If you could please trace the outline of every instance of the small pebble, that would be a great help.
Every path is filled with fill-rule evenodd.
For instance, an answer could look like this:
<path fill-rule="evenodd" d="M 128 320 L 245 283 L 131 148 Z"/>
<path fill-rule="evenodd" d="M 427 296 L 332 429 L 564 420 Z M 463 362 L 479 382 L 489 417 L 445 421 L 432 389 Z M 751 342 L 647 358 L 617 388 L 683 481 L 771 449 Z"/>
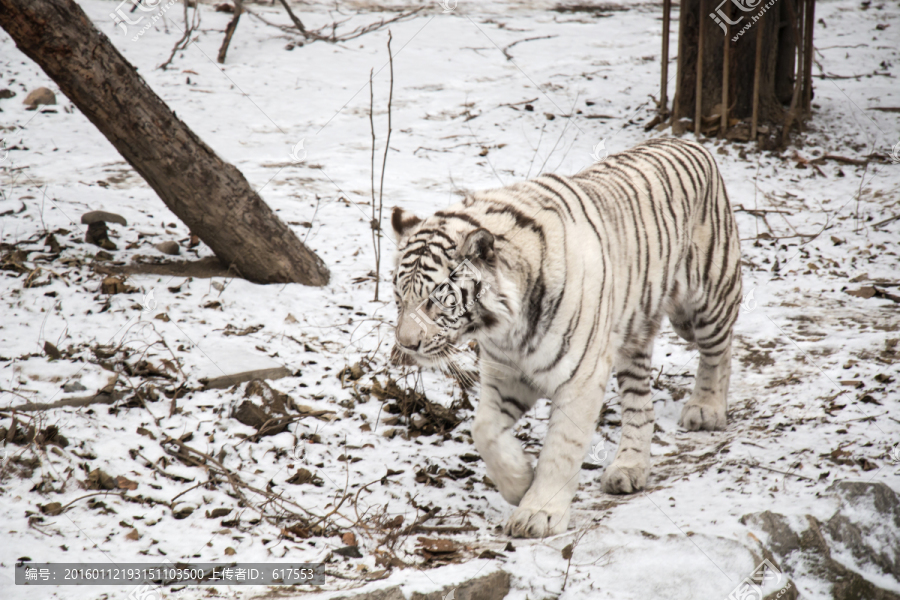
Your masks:
<path fill-rule="evenodd" d="M 180 247 L 178 243 L 174 241 L 165 241 L 167 242 L 162 242 L 155 245 L 156 249 L 165 254 L 172 255 L 176 255 L 180 254 Z"/>

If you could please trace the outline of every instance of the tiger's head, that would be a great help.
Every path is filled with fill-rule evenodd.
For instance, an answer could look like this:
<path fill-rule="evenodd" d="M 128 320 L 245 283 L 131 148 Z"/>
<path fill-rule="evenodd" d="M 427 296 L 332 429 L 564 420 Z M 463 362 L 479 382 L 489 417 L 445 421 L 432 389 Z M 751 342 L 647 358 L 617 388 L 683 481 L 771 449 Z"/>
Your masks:
<path fill-rule="evenodd" d="M 496 324 L 496 317 L 485 305 L 494 282 L 495 262 L 494 237 L 487 229 L 473 226 L 459 219 L 444 219 L 439 214 L 424 220 L 398 207 L 393 209 L 391 221 L 398 247 L 393 278 L 394 297 L 398 308 L 398 321 L 395 329 L 397 350 L 406 358 L 423 367 L 439 367 L 456 352 L 458 346 L 480 329 Z"/>

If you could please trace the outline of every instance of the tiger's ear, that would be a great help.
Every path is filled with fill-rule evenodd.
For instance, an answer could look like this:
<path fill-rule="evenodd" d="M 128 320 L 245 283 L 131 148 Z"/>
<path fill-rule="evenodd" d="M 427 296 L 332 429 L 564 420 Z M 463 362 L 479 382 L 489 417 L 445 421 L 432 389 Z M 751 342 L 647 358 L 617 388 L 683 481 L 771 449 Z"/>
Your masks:
<path fill-rule="evenodd" d="M 486 229 L 479 227 L 468 234 L 462 243 L 459 248 L 459 256 L 463 258 L 472 259 L 477 259 L 490 262 L 494 256 L 494 235 Z"/>
<path fill-rule="evenodd" d="M 409 236 L 417 226 L 421 223 L 421 219 L 412 213 L 399 207 L 394 207 L 392 211 L 391 220 L 392 227 L 394 232 L 396 241 L 399 242 L 404 238 Z"/>

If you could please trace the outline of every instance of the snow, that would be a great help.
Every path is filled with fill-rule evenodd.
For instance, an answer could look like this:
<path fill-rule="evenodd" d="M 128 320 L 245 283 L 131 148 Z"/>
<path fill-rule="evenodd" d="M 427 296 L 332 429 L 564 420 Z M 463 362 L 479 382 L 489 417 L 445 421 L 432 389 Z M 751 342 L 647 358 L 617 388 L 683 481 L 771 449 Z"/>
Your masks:
<path fill-rule="evenodd" d="M 115 3 L 87 0 L 80 5 L 167 104 L 218 154 L 239 168 L 263 197 L 332 270 L 327 287 L 260 286 L 241 280 L 130 276 L 131 294 L 100 294 L 101 276 L 88 268 L 99 248 L 82 243 L 81 213 L 104 209 L 126 217 L 129 227 L 112 226 L 116 261 L 163 256 L 152 244 L 188 238 L 188 230 L 44 74 L 0 32 L 0 84 L 18 95 L 0 102 L 7 158 L 0 164 L 0 212 L 25 210 L 0 219 L 0 242 L 43 251 L 40 234 L 64 228 L 62 258 L 42 265 L 41 287 L 23 288 L 24 277 L 5 270 L 0 277 L 0 408 L 93 394 L 111 381 L 91 348 L 123 346 L 159 367 L 164 359 L 178 362 L 172 380 L 199 389 L 199 380 L 252 355 L 286 366 L 294 375 L 269 383 L 314 410 L 335 410 L 337 419 L 305 417 L 277 435 L 244 442 L 255 430 L 229 417 L 245 389 L 193 391 L 177 399 L 175 415 L 166 396 L 141 408 L 63 407 L 34 414 L 43 426 L 56 424 L 70 445 L 39 450 L 40 464 L 27 479 L 14 472 L 0 480 L 0 584 L 3 598 L 126 598 L 130 588 L 45 587 L 24 589 L 12 586 L 12 566 L 21 555 L 37 561 L 124 562 L 163 560 L 320 561 L 343 544 L 339 538 L 279 539 L 282 524 L 249 524 L 254 510 L 239 507 L 226 484 L 189 490 L 209 475 L 168 457 L 159 441 L 194 433 L 189 445 L 218 459 L 256 488 L 273 487 L 320 517 L 331 511 L 346 489 L 352 496 L 332 520 L 357 536 L 364 559 L 338 559 L 328 567 L 348 578 L 382 570 L 375 560 L 383 532 L 359 526 L 350 499 L 362 515 L 402 516 L 408 526 L 428 505 L 442 508 L 429 525 L 473 524 L 478 530 L 447 536 L 463 544 L 462 561 L 434 569 L 394 569 L 379 585 L 403 584 L 407 592 L 437 590 L 499 567 L 512 574 L 512 598 L 723 598 L 754 569 L 759 552 L 739 517 L 763 510 L 828 519 L 838 506 L 824 491 L 837 479 L 880 481 L 900 492 L 900 464 L 888 454 L 900 440 L 900 320 L 890 299 L 852 297 L 842 290 L 898 281 L 898 222 L 873 227 L 900 212 L 900 164 L 873 160 L 867 168 L 825 160 L 818 168 L 798 168 L 793 146 L 781 154 L 756 151 L 754 145 L 702 140 L 721 164 L 743 240 L 745 307 L 737 326 L 727 432 L 687 433 L 676 426 L 682 404 L 671 393 L 690 390 L 697 357 L 666 325 L 654 348 L 656 431 L 653 468 L 647 492 L 624 498 L 599 492 L 600 470 L 583 470 L 570 531 L 546 540 L 513 540 L 514 553 L 498 529 L 513 511 L 484 480 L 482 462 L 462 463 L 460 456 L 475 451 L 469 433 L 472 414 L 448 436 L 384 437 L 386 413 L 377 399 L 359 402 L 338 374 L 367 357 L 381 384 L 390 375 L 447 407 L 461 395 L 451 380 L 439 374 L 415 375 L 387 365 L 394 317 L 389 272 L 393 242 L 383 240 L 380 302 L 373 301 L 369 152 L 368 76 L 374 68 L 376 162 L 380 165 L 387 123 L 387 32 L 375 32 L 343 44 L 314 43 L 286 50 L 292 37 L 250 15 L 243 16 L 223 66 L 214 61 L 229 15 L 202 4 L 202 31 L 167 71 L 156 70 L 182 32 L 179 3 L 135 42 L 109 19 Z M 384 183 L 386 208 L 399 205 L 425 215 L 458 199 L 461 191 L 507 184 L 545 170 L 571 174 L 588 165 L 599 141 L 612 153 L 668 131 L 644 133 L 659 91 L 660 4 L 629 2 L 607 16 L 551 10 L 553 3 L 463 3 L 446 15 L 436 3 L 409 20 L 391 25 L 394 53 L 393 130 Z M 850 0 L 817 2 L 816 73 L 862 78 L 815 79 L 814 115 L 795 152 L 808 160 L 829 153 L 854 158 L 889 153 L 900 140 L 897 114 L 870 109 L 900 105 L 894 74 L 899 9 L 894 3 L 861 8 Z M 350 16 L 352 27 L 395 14 L 361 2 L 338 9 L 325 2 L 294 7 L 312 27 Z M 134 493 L 163 503 L 142 505 L 109 495 L 83 499 L 88 468 L 137 481 Z M 545 400 L 517 428 L 530 451 L 538 452 L 550 409 Z M 431 465 L 448 470 L 469 467 L 476 475 L 433 487 L 416 482 L 416 472 Z M 203 586 L 165 594 L 174 598 L 250 597 L 264 590 Z M 607 421 L 593 437 L 611 454 L 618 439 L 618 401 L 611 383 Z M 25 111 L 20 100 L 39 85 L 57 91 L 56 111 Z M 808 574 L 794 578 L 805 598 L 829 598 L 828 587 Z M 395 547 L 398 558 L 424 568 L 414 533 Z M 215 507 L 234 508 L 242 524 L 229 528 L 203 514 Z M 322 487 L 284 483 L 301 465 L 322 479 Z M 289 24 L 279 5 L 250 4 L 248 9 L 274 22 Z M 146 463 L 166 456 L 166 472 L 191 480 L 189 484 L 161 476 Z M 62 516 L 41 515 L 39 504 L 75 502 Z M 9 443 L 2 458 L 30 458 L 36 449 Z M 47 341 L 71 353 L 54 362 L 42 352 Z M 346 593 L 355 583 L 334 577 L 325 591 Z M 117 390 L 128 391 L 142 380 L 121 373 Z M 306 158 L 296 164 L 289 155 L 302 139 Z M 670 73 L 674 74 L 677 23 L 673 22 Z M 189 504 L 197 510 L 179 521 L 171 513 Z M 62 393 L 68 381 L 79 381 L 88 391 Z M 243 337 L 224 334 L 256 325 L 264 327 Z M 828 458 L 839 448 L 848 454 L 844 465 Z M 486 549 L 503 555 L 494 561 L 475 558 Z M 754 218 L 748 210 L 787 211 Z M 561 555 L 573 543 L 571 565 Z M 370 372 L 358 384 L 372 386 Z"/>

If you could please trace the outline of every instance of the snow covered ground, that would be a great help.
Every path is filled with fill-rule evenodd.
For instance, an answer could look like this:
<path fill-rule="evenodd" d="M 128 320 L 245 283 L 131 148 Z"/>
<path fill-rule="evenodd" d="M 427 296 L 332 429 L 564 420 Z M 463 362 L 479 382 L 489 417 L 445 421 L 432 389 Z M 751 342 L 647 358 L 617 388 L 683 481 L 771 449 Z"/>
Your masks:
<path fill-rule="evenodd" d="M 17 94 L 0 102 L 0 130 L 8 155 L 0 149 L 0 239 L 5 262 L 0 281 L 0 428 L 15 428 L 10 407 L 90 395 L 105 388 L 122 394 L 120 402 L 16 414 L 17 427 L 58 428 L 41 443 L 5 443 L 0 484 L 0 597 L 126 598 L 130 587 L 15 587 L 11 567 L 23 555 L 37 562 L 329 561 L 328 591 L 347 593 L 367 578 L 420 591 L 437 590 L 500 567 L 512 575 L 511 598 L 723 598 L 754 569 L 760 555 L 741 516 L 762 511 L 829 519 L 838 505 L 825 490 L 839 479 L 881 482 L 900 492 L 900 306 L 883 294 L 867 297 L 870 285 L 900 296 L 900 221 L 879 224 L 900 213 L 900 165 L 883 159 L 861 166 L 828 159 L 809 167 L 802 162 L 829 154 L 860 160 L 874 152 L 885 158 L 900 140 L 899 114 L 872 108 L 900 106 L 897 3 L 818 2 L 815 73 L 840 78 L 815 79 L 814 115 L 796 150 L 757 153 L 754 145 L 702 140 L 720 162 L 743 240 L 745 305 L 738 323 L 727 432 L 686 433 L 676 426 L 684 392 L 690 390 L 697 355 L 666 326 L 656 345 L 654 466 L 646 493 L 616 498 L 599 492 L 600 470 L 584 469 L 569 532 L 546 540 L 507 540 L 498 530 L 512 510 L 485 479 L 469 433 L 472 411 L 451 378 L 388 366 L 395 312 L 390 293 L 391 240 L 384 239 L 380 301 L 373 301 L 368 77 L 373 68 L 378 164 L 386 135 L 389 74 L 385 30 L 344 43 L 296 45 L 296 39 L 250 15 L 243 16 L 224 65 L 214 62 L 229 15 L 203 4 L 201 32 L 167 70 L 157 70 L 182 32 L 182 4 L 173 4 L 150 29 L 115 27 L 112 2 L 89 0 L 80 4 L 151 86 L 204 141 L 237 167 L 332 270 L 328 287 L 258 286 L 239 279 L 131 276 L 132 293 L 102 294 L 97 246 L 84 244 L 80 214 L 103 209 L 126 217 L 128 226 L 114 226 L 112 262 L 163 256 L 153 244 L 181 240 L 183 256 L 210 256 L 205 246 L 187 249 L 188 231 L 92 125 L 59 93 L 57 106 L 27 112 L 20 102 L 31 89 L 55 85 L 0 32 L 0 86 Z M 499 186 L 545 171 L 572 173 L 588 165 L 600 140 L 611 153 L 669 131 L 644 133 L 659 92 L 660 4 L 631 2 L 597 11 L 557 11 L 552 3 L 460 3 L 449 13 L 432 3 L 412 19 L 391 25 L 394 52 L 393 129 L 384 182 L 385 202 L 427 214 L 458 199 L 460 190 Z M 256 430 L 232 417 L 248 387 L 203 390 L 200 381 L 251 360 L 269 356 L 294 374 L 269 383 L 300 406 L 285 432 L 253 441 Z M 415 387 L 464 419 L 447 434 L 415 434 L 379 400 L 374 380 Z M 337 9 L 330 3 L 296 5 L 297 14 L 314 27 L 348 17 L 347 28 L 396 14 L 359 1 Z M 611 383 L 606 418 L 593 438 L 598 462 L 608 462 L 619 436 L 618 401 Z M 166 598 L 255 597 L 266 589 L 204 586 L 166 592 Z M 529 450 L 538 452 L 549 412 L 546 400 L 517 427 Z M 821 579 L 798 571 L 792 576 L 803 598 L 831 598 Z M 172 437 L 205 454 L 206 468 L 178 460 Z M 280 5 L 251 4 L 249 10 L 271 22 L 290 24 Z M 208 484 L 217 464 L 241 477 L 244 502 L 223 476 Z M 451 553 L 429 552 L 421 537 L 453 540 Z M 25 273 L 5 268 L 15 249 L 25 251 Z M 105 486 L 96 468 L 119 480 L 110 492 L 83 498 Z M 879 586 L 900 593 L 897 579 L 868 574 Z M 363 558 L 347 558 L 332 552 L 354 544 Z M 51 231 L 61 247 L 58 257 L 44 242 Z M 307 511 L 307 529 L 288 515 Z M 142 382 L 145 403 L 133 398 Z M 46 341 L 62 353 L 52 360 Z"/>

